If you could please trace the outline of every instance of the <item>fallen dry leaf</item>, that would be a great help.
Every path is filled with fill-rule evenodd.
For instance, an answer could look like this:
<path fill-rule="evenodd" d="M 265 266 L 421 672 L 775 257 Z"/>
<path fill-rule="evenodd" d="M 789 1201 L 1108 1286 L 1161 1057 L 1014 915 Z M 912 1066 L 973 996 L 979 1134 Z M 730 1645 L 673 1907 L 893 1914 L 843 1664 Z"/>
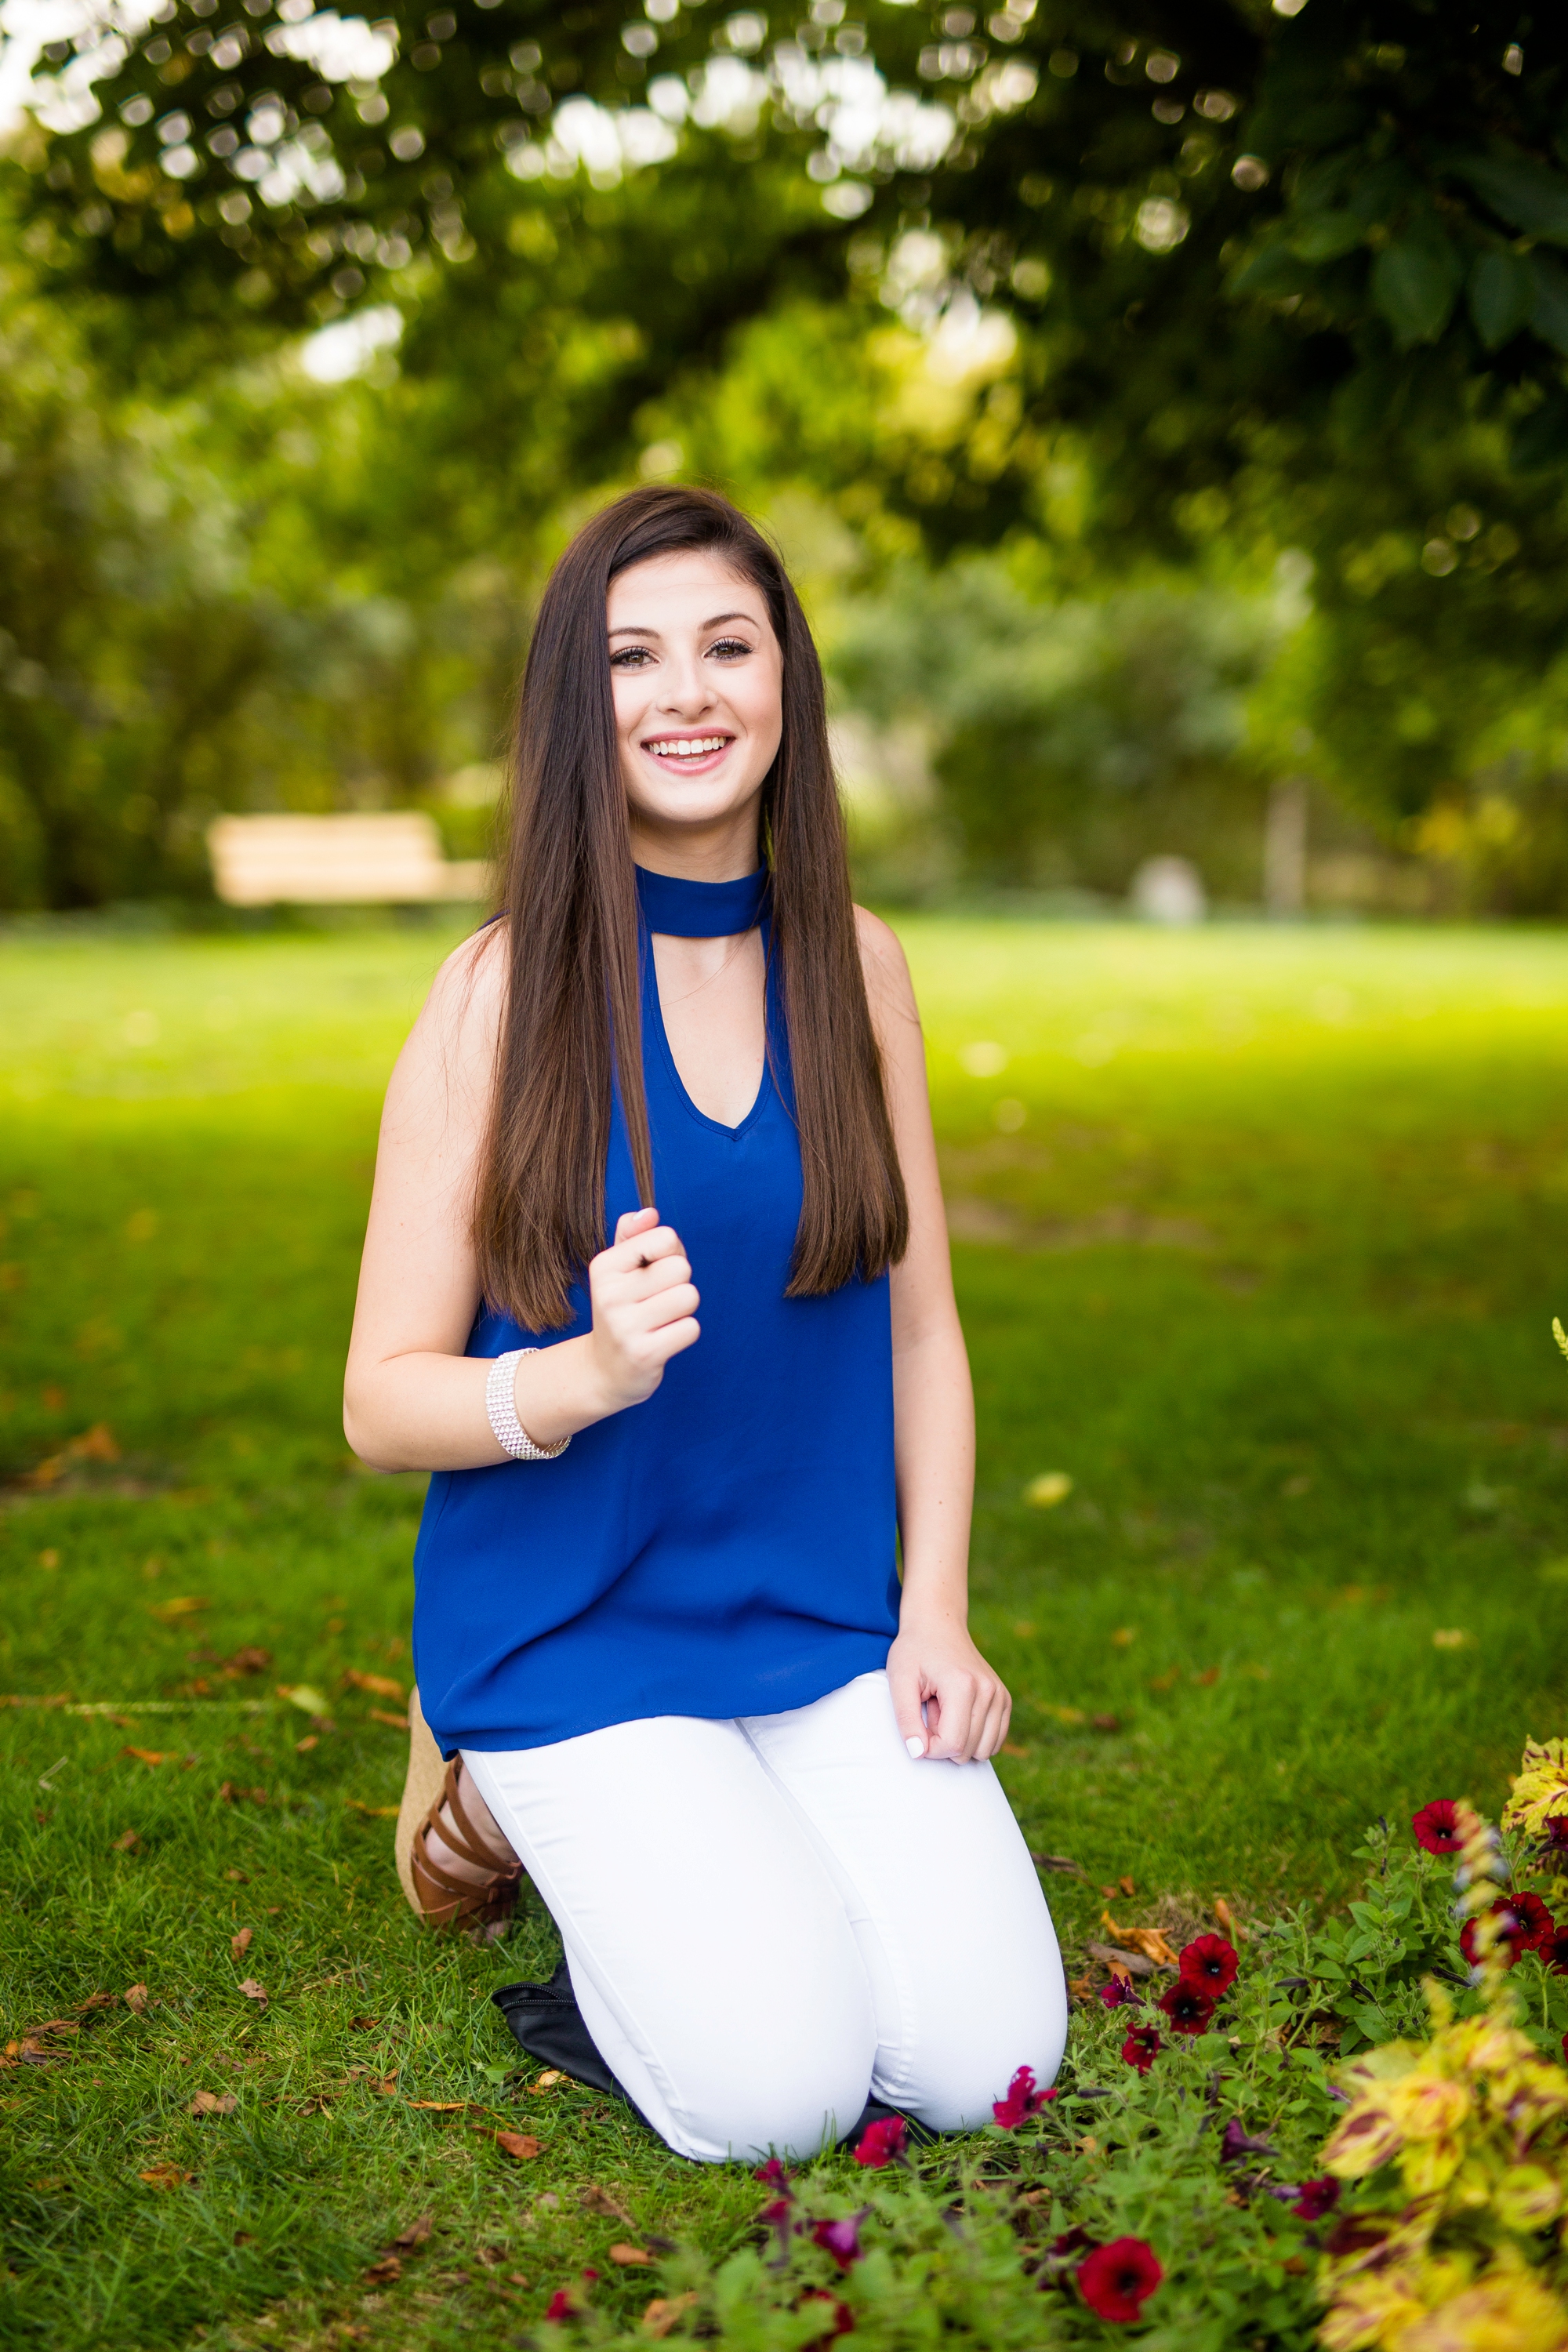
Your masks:
<path fill-rule="evenodd" d="M 1162 1932 L 1152 1928 L 1123 1928 L 1117 1924 L 1108 1911 L 1101 1914 L 1101 1925 L 1122 1945 L 1130 1946 L 1158 1965 L 1174 1969 L 1180 1967 L 1178 1957 Z"/>
<path fill-rule="evenodd" d="M 239 1929 L 231 1938 L 231 1954 L 237 1961 L 243 1958 L 253 1939 L 254 1931 L 251 1927 L 246 1927 Z"/>
<path fill-rule="evenodd" d="M 237 2095 L 233 2093 L 218 2095 L 204 2090 L 195 2093 L 190 2104 L 190 2113 L 198 2116 L 218 2115 L 226 2116 L 234 2112 L 237 2103 Z"/>
<path fill-rule="evenodd" d="M 392 1678 L 357 1670 L 348 1670 L 342 1677 L 343 1685 L 370 1694 L 393 1699 L 404 1706 L 406 1702 L 406 1687 Z"/>
<path fill-rule="evenodd" d="M 507 2258 L 506 2249 L 500 2244 L 492 2243 L 479 2247 L 476 2257 L 481 2264 L 489 2268 L 499 2267 Z"/>
<path fill-rule="evenodd" d="M 128 1829 L 118 1838 L 110 1843 L 112 1850 L 130 1853 L 136 1852 L 140 1848 L 141 1841 L 137 1832 Z"/>
<path fill-rule="evenodd" d="M 1011 1740 L 1003 1743 L 1002 1753 L 1019 1759 L 1026 1758 L 1032 1753 L 1028 1747 Z"/>
<path fill-rule="evenodd" d="M 431 2234 L 434 2224 L 434 2211 L 426 2211 L 411 2223 L 407 2229 L 391 2242 L 394 2247 L 404 2252 L 410 2251 L 426 2242 Z"/>
<path fill-rule="evenodd" d="M 624 2242 L 616 2242 L 608 2249 L 609 2258 L 620 2267 L 652 2264 L 654 2257 L 647 2251 L 635 2245 Z"/>
<path fill-rule="evenodd" d="M 1135 1626 L 1126 1626 L 1115 1630 L 1110 1637 L 1111 1645 L 1122 1648 L 1128 1647 L 1135 1640 L 1139 1629 Z"/>
<path fill-rule="evenodd" d="M 463 2112 L 468 2103 L 461 2101 L 448 2102 L 428 2100 L 416 2100 L 408 2103 L 411 2111 L 428 2111 L 441 2113 Z"/>
<path fill-rule="evenodd" d="M 516 2287 L 525 2289 L 530 2286 L 531 2281 L 528 2275 L 516 2272 L 507 2273 L 507 2283 Z"/>
<path fill-rule="evenodd" d="M 579 2189 L 579 2200 L 585 2210 L 603 2218 L 616 2220 L 629 2226 L 636 2226 L 632 2216 L 621 2203 L 602 2187 L 591 2184 Z"/>
<path fill-rule="evenodd" d="M 1229 1906 L 1224 1897 L 1216 1897 L 1212 1906 L 1215 1917 L 1234 1944 L 1247 1940 L 1247 1932 L 1235 1920 Z"/>
<path fill-rule="evenodd" d="M 644 2331 L 653 2337 L 661 2339 L 668 2336 L 686 2312 L 695 2305 L 699 2298 L 695 2290 L 676 2296 L 652 2299 L 643 2313 L 641 2324 Z"/>
<path fill-rule="evenodd" d="M 1458 1628 L 1436 1629 L 1432 1634 L 1433 1646 L 1441 1649 L 1458 1649 L 1472 1645 L 1475 1637 L 1467 1631 Z"/>
<path fill-rule="evenodd" d="M 78 2007 L 83 2012 L 101 2010 L 118 2005 L 121 1997 L 106 1991 L 96 1991 Z"/>
<path fill-rule="evenodd" d="M 311 1733 L 295 1742 L 296 1753 L 310 1753 L 320 1744 L 318 1735 Z"/>
<path fill-rule="evenodd" d="M 128 1745 L 121 1750 L 123 1756 L 141 1762 L 147 1767 L 159 1767 L 166 1762 L 176 1760 L 174 1751 L 157 1751 Z"/>
<path fill-rule="evenodd" d="M 221 1785 L 218 1793 L 220 1801 L 230 1803 L 249 1801 L 263 1807 L 268 1801 L 267 1790 L 258 1787 L 246 1788 L 226 1780 Z"/>
<path fill-rule="evenodd" d="M 194 2182 L 195 2174 L 172 2162 L 165 2161 L 140 2173 L 138 2177 L 145 2183 L 158 2189 L 170 2189 Z"/>
<path fill-rule="evenodd" d="M 264 2008 L 268 2005 L 268 1996 L 265 1989 L 254 1978 L 247 1978 L 240 1982 L 238 1989 L 243 1995 Z"/>
<path fill-rule="evenodd" d="M 1042 1704 L 1041 1711 L 1065 1726 L 1071 1727 L 1082 1725 L 1087 1719 L 1085 1711 L 1073 1706 L 1058 1704 Z"/>
<path fill-rule="evenodd" d="M 369 1818 L 396 1820 L 400 1808 L 394 1806 L 376 1806 L 348 1797 L 345 1801 L 345 1806 Z"/>
<path fill-rule="evenodd" d="M 402 2271 L 402 2262 L 396 2254 L 384 2257 L 367 2267 L 364 2275 L 367 2280 L 378 2284 L 391 2283 L 400 2278 Z"/>
<path fill-rule="evenodd" d="M 1216 1665 L 1193 1675 L 1190 1679 L 1194 1685 L 1204 1687 L 1210 1687 L 1215 1685 L 1220 1678 L 1221 1668 Z"/>
<path fill-rule="evenodd" d="M 1090 1717 L 1091 1727 L 1102 1733 L 1113 1733 L 1121 1729 L 1121 1718 L 1113 1713 L 1096 1713 Z"/>
<path fill-rule="evenodd" d="M 1180 1678 L 1180 1669 L 1173 1667 L 1160 1675 L 1149 1678 L 1149 1689 L 1158 1692 L 1165 1692 L 1174 1688 Z"/>
<path fill-rule="evenodd" d="M 383 1708 L 373 1708 L 368 1711 L 368 1719 L 404 1733 L 409 1730 L 409 1722 L 405 1714 L 395 1715 Z"/>
<path fill-rule="evenodd" d="M 1155 1963 L 1142 1952 L 1130 1948 L 1089 1941 L 1084 1948 L 1089 1956 L 1100 1961 L 1109 1969 L 1121 1968 L 1138 1977 L 1153 1976 Z"/>
<path fill-rule="evenodd" d="M 351 2019 L 351 2030 L 358 2032 L 373 2031 L 379 2024 L 379 2019 L 374 2016 L 356 2016 Z"/>
<path fill-rule="evenodd" d="M 127 2007 L 138 2015 L 144 2013 L 149 2000 L 148 1988 L 143 1982 L 127 1989 L 122 1997 Z"/>
<path fill-rule="evenodd" d="M 1038 1870 L 1072 1874 L 1081 1876 L 1087 1875 L 1082 1866 L 1070 1857 L 1035 1853 L 1030 1857 Z"/>
<path fill-rule="evenodd" d="M 184 1619 L 205 1611 L 211 1606 L 209 1600 L 201 1596 L 184 1595 L 173 1597 L 155 1604 L 149 1604 L 149 1612 L 166 1624 L 174 1624 Z"/>
<path fill-rule="evenodd" d="M 1118 1882 L 1121 1893 L 1129 1898 L 1135 1897 L 1136 1888 L 1133 1879 L 1128 1875 L 1122 1875 Z"/>
<path fill-rule="evenodd" d="M 227 1660 L 216 1660 L 225 1675 L 230 1678 L 238 1678 L 264 1673 L 272 1665 L 272 1654 L 260 1646 L 247 1645 L 239 1647 Z"/>
<path fill-rule="evenodd" d="M 530 2159 L 538 2156 L 542 2151 L 542 2142 L 531 2135 L 499 2130 L 493 2134 L 494 2143 L 501 2151 L 516 2159 Z"/>
<path fill-rule="evenodd" d="M 560 2070 L 546 2069 L 531 2086 L 531 2091 L 538 2093 L 546 2093 L 569 2078 Z"/>

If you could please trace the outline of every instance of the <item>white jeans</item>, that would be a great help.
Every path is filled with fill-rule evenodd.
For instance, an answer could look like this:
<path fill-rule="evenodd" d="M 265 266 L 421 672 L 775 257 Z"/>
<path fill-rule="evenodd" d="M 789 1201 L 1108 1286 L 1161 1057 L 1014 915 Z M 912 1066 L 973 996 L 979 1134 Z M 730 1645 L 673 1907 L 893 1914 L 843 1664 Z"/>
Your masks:
<path fill-rule="evenodd" d="M 580 2010 L 605 2063 L 673 2149 L 703 2161 L 815 2152 L 854 2126 L 869 2094 L 939 2129 L 983 2125 L 1020 2063 L 1050 2083 L 1065 2045 L 1067 1997 L 1052 1922 L 1022 1837 L 991 1765 L 910 1759 L 899 1734 L 885 1673 L 874 1672 L 798 1710 L 731 1721 L 674 1717 L 633 1721 L 531 1750 L 463 1753 L 463 1761 L 559 1926 Z"/>

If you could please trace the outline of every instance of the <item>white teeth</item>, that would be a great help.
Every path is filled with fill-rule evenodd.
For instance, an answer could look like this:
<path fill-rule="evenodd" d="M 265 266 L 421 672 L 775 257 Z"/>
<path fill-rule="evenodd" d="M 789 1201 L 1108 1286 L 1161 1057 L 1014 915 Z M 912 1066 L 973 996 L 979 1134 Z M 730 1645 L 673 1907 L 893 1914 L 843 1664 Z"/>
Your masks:
<path fill-rule="evenodd" d="M 713 738 L 655 741 L 647 746 L 656 757 L 697 758 L 722 749 L 728 739 L 717 736 Z"/>

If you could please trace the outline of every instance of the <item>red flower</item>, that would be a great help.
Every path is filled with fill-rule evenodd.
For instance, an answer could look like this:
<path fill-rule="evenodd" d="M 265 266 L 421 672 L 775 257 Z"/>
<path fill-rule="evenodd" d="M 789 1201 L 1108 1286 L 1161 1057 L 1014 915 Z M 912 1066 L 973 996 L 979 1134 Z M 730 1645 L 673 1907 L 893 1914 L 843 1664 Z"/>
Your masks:
<path fill-rule="evenodd" d="M 1568 1974 L 1568 1922 L 1553 1924 L 1550 1930 L 1537 1937 L 1533 1944 L 1544 1965 L 1555 1972 Z"/>
<path fill-rule="evenodd" d="M 870 2124 L 854 2152 L 857 2163 L 868 2168 L 881 2168 L 903 2154 L 907 2138 L 907 2127 L 903 2118 L 896 2116 Z"/>
<path fill-rule="evenodd" d="M 1161 1997 L 1157 2005 L 1166 2013 L 1173 2032 L 1185 2035 L 1195 2035 L 1205 2032 L 1214 2013 L 1215 2000 L 1202 1987 L 1184 1976 Z"/>
<path fill-rule="evenodd" d="M 1127 1977 L 1113 1977 L 1106 1985 L 1099 1989 L 1097 1997 L 1110 2011 L 1124 2005 L 1136 2005 L 1140 1998 Z"/>
<path fill-rule="evenodd" d="M 826 2289 L 807 2289 L 800 2299 L 800 2306 L 813 2303 L 825 2303 L 831 2306 L 832 2323 L 802 2351 L 814 2352 L 815 2347 L 830 2343 L 837 2336 L 855 2331 L 854 2315 L 847 2305 Z"/>
<path fill-rule="evenodd" d="M 1568 1863 L 1568 1815 L 1558 1815 L 1547 1818 L 1541 1826 L 1538 1842 L 1544 1862 L 1549 1868 L 1555 1868 L 1559 1863 Z"/>
<path fill-rule="evenodd" d="M 1142 2075 L 1148 2072 L 1163 2045 L 1162 2035 L 1152 2024 L 1133 2028 L 1121 2046 L 1121 2057 Z"/>
<path fill-rule="evenodd" d="M 1129 2236 L 1118 2239 L 1090 2252 L 1077 2271 L 1078 2284 L 1086 2303 L 1100 2318 L 1120 2323 L 1136 2322 L 1142 2315 L 1142 2306 L 1162 2283 L 1164 2273 L 1149 2245 L 1140 2239 Z"/>
<path fill-rule="evenodd" d="M 554 2293 L 544 2315 L 546 2321 L 560 2322 L 577 2315 L 580 2306 L 568 2288 L 560 2288 Z"/>
<path fill-rule="evenodd" d="M 1289 2209 L 1298 2218 L 1309 2222 L 1321 2220 L 1337 2206 L 1341 2193 L 1341 2184 L 1335 2178 L 1324 2176 L 1302 2182 Z"/>
<path fill-rule="evenodd" d="M 1458 1831 L 1458 1807 L 1454 1801 L 1440 1800 L 1428 1802 L 1412 1817 L 1412 1829 L 1417 1842 L 1426 1851 L 1436 1856 L 1458 1853 L 1461 1842 Z"/>
<path fill-rule="evenodd" d="M 1215 2001 L 1228 1990 L 1237 1973 L 1238 1960 L 1234 1946 L 1224 1937 L 1208 1933 L 1183 1948 L 1179 1962 L 1181 1978 L 1200 1987 L 1211 2000 Z"/>
<path fill-rule="evenodd" d="M 789 2188 L 790 2176 L 779 2158 L 773 2156 L 764 2166 L 754 2170 L 753 2178 L 758 2183 L 773 2189 L 775 2192 L 788 2198 L 793 2197 L 793 2190 Z"/>
<path fill-rule="evenodd" d="M 1542 1898 L 1528 1891 L 1500 1897 L 1490 1906 L 1490 1913 L 1502 1921 L 1500 1939 L 1505 1967 L 1512 1968 L 1522 1950 L 1539 1947 L 1553 1934 L 1554 1923 Z M 1469 1918 L 1461 1928 L 1460 1946 L 1466 1960 L 1472 1967 L 1477 1965 L 1476 1935 L 1478 1921 Z"/>
<path fill-rule="evenodd" d="M 812 2232 L 814 2242 L 830 2253 L 839 2269 L 846 2272 L 864 2254 L 859 2241 L 860 2229 L 873 2209 L 868 2205 L 853 2216 L 834 2220 L 823 2220 L 816 2222 Z"/>
<path fill-rule="evenodd" d="M 1003 2099 L 993 2103 L 994 2118 L 998 2126 L 1010 2131 L 1016 2128 L 1021 2122 L 1033 2116 L 1058 2095 L 1054 2089 L 1037 2089 L 1034 2070 L 1025 2064 L 1017 2069 Z"/>

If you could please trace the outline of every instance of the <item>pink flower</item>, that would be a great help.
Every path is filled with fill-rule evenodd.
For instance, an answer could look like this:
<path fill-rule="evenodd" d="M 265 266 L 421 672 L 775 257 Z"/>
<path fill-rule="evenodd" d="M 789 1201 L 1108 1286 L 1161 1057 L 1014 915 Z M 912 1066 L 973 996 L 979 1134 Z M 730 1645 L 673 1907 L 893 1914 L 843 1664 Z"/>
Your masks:
<path fill-rule="evenodd" d="M 1094 2250 L 1078 2268 L 1077 2278 L 1080 2293 L 1091 2310 L 1103 2319 L 1123 2324 L 1138 2321 L 1143 2304 L 1163 2282 L 1163 2270 L 1147 2242 L 1128 2235 Z"/>
<path fill-rule="evenodd" d="M 1034 2070 L 1025 2064 L 1016 2071 L 1004 2098 L 992 2104 L 994 2122 L 1003 2129 L 1012 2131 L 1026 2119 L 1038 2113 L 1045 2105 L 1056 2098 L 1055 2089 L 1037 2089 Z"/>
<path fill-rule="evenodd" d="M 1142 2075 L 1147 2073 L 1163 2044 L 1158 2030 L 1151 2024 L 1132 2028 L 1121 2048 L 1121 2057 Z"/>
<path fill-rule="evenodd" d="M 879 2169 L 903 2155 L 907 2139 L 907 2126 L 902 2117 L 896 2116 L 870 2124 L 854 2152 L 857 2163 L 868 2168 Z"/>
<path fill-rule="evenodd" d="M 569 2289 L 561 2288 L 554 2293 L 544 2315 L 546 2321 L 558 2323 L 577 2315 L 579 2306 Z"/>
<path fill-rule="evenodd" d="M 852 2216 L 833 2220 L 823 2220 L 816 2222 L 812 2232 L 814 2242 L 829 2252 L 841 2271 L 847 2271 L 864 2255 L 859 2241 L 859 2231 L 873 2209 L 868 2205 Z"/>

